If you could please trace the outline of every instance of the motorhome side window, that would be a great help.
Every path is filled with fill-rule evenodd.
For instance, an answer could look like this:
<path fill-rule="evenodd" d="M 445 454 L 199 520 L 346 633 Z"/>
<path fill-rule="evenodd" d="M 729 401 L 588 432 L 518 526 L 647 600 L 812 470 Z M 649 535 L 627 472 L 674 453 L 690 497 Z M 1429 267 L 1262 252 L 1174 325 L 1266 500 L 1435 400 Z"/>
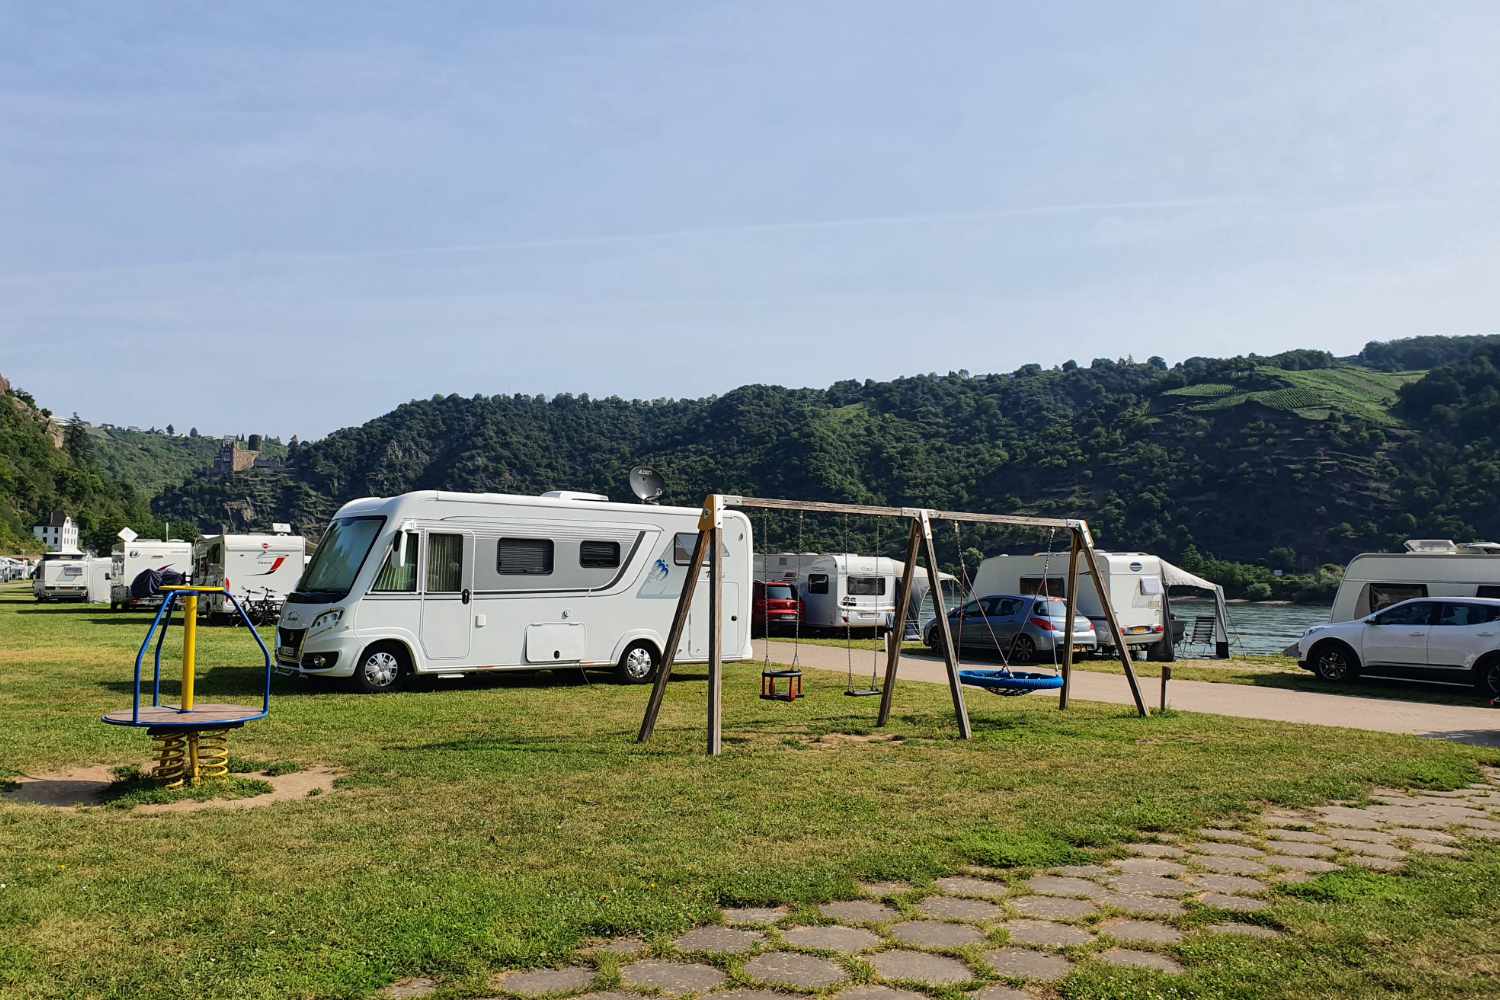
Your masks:
<path fill-rule="evenodd" d="M 1019 593 L 1023 595 L 1035 595 L 1044 594 L 1050 596 L 1066 596 L 1066 586 L 1064 577 L 1022 577 L 1019 582 Z"/>
<path fill-rule="evenodd" d="M 696 545 L 698 533 L 685 532 L 674 535 L 674 549 L 673 558 L 676 565 L 686 566 L 690 565 L 693 551 Z"/>
<path fill-rule="evenodd" d="M 1423 584 L 1371 583 L 1369 587 L 1369 605 L 1371 614 L 1396 603 L 1413 598 L 1424 598 L 1428 596 L 1427 586 Z"/>
<path fill-rule="evenodd" d="M 501 575 L 549 575 L 553 572 L 554 552 L 554 542 L 548 539 L 500 538 L 497 549 L 497 572 Z"/>
<path fill-rule="evenodd" d="M 410 532 L 398 532 L 372 587 L 372 592 L 391 593 L 412 593 L 416 591 L 417 569 L 418 535 Z M 404 546 L 404 563 L 397 558 L 399 546 Z"/>
<path fill-rule="evenodd" d="M 582 568 L 614 568 L 619 566 L 621 554 L 620 542 L 612 541 L 584 541 L 580 543 L 579 563 Z"/>
<path fill-rule="evenodd" d="M 426 592 L 430 594 L 437 593 L 457 593 L 462 589 L 463 569 L 463 536 L 458 534 L 428 534 L 428 557 L 426 579 Z"/>
<path fill-rule="evenodd" d="M 810 574 L 808 577 L 808 592 L 814 594 L 825 594 L 829 593 L 829 578 L 827 574 Z"/>
<path fill-rule="evenodd" d="M 847 591 L 850 596 L 871 596 L 884 595 L 886 590 L 886 579 L 882 577 L 849 577 Z"/>

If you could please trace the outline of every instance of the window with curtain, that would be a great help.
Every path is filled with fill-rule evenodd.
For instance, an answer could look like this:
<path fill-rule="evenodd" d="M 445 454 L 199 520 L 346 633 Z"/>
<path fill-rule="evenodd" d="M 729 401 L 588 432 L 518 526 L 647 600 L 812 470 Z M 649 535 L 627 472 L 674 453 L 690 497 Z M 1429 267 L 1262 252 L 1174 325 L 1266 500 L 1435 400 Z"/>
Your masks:
<path fill-rule="evenodd" d="M 463 567 L 463 536 L 458 534 L 429 534 L 427 538 L 428 544 L 428 557 L 426 579 L 426 592 L 430 594 L 437 593 L 456 593 L 462 591 Z"/>
<path fill-rule="evenodd" d="M 372 588 L 372 592 L 385 593 L 412 593 L 416 592 L 418 537 L 415 533 L 398 533 L 389 551 Z M 397 546 L 404 544 L 404 565 L 397 561 Z"/>

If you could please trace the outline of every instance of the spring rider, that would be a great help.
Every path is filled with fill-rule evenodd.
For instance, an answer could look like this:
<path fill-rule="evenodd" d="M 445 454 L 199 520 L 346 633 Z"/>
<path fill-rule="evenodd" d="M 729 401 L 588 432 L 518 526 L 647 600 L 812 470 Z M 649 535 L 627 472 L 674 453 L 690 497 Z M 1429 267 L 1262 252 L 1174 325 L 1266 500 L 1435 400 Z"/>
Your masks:
<path fill-rule="evenodd" d="M 135 659 L 133 708 L 103 715 L 103 723 L 146 729 L 155 746 L 156 763 L 151 776 L 171 788 L 228 776 L 228 731 L 268 716 L 271 672 L 271 655 L 238 600 L 221 586 L 164 586 L 164 598 Z M 258 707 L 195 701 L 196 642 L 199 594 L 222 593 L 232 604 L 264 657 L 262 704 Z M 171 618 L 171 610 L 181 595 L 183 608 L 183 655 L 180 706 L 161 704 L 162 647 Z M 142 706 L 142 664 L 154 634 L 156 638 L 151 704 Z"/>

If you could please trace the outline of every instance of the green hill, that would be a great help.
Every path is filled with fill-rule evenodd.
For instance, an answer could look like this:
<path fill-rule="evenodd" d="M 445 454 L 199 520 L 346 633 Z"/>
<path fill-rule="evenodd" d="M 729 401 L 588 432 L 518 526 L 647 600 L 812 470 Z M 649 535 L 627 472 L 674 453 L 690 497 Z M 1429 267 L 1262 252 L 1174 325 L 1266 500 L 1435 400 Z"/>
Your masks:
<path fill-rule="evenodd" d="M 707 399 L 639 401 L 581 396 L 440 396 L 413 403 L 299 449 L 286 470 L 182 484 L 158 498 L 158 511 L 209 526 L 245 508 L 315 534 L 345 499 L 430 487 L 532 494 L 563 487 L 622 496 L 630 466 L 651 463 L 668 479 L 668 503 L 695 504 L 709 491 L 991 511 L 1082 514 L 1105 546 L 1144 549 L 1192 561 L 1215 557 L 1262 566 L 1254 580 L 1271 579 L 1271 567 L 1310 575 L 1361 550 L 1392 547 L 1415 534 L 1500 536 L 1497 506 L 1440 489 L 1451 469 L 1416 459 L 1443 424 L 1428 411 L 1416 418 L 1407 394 L 1450 377 L 1446 372 L 1391 371 L 1335 359 L 1324 351 L 1297 351 L 1268 358 L 1191 359 L 1178 365 L 1102 360 L 1046 370 L 1031 364 L 1011 373 L 924 375 L 884 382 L 841 382 L 820 390 L 751 385 Z M 757 521 L 774 546 L 876 548 L 872 524 L 814 518 Z M 1045 544 L 1044 538 L 967 530 L 939 541 L 951 562 L 959 550 L 1023 550 Z M 1472 343 L 1423 343 L 1422 350 L 1472 360 L 1498 348 L 1477 337 Z M 1279 596 L 1299 585 L 1276 580 Z"/>

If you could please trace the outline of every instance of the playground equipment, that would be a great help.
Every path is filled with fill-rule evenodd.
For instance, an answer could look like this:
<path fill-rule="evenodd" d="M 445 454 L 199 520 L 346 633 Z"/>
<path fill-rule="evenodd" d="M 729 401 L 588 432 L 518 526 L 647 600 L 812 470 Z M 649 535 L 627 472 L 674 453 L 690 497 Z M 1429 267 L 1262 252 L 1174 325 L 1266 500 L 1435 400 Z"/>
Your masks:
<path fill-rule="evenodd" d="M 934 546 L 932 521 L 950 521 L 1066 531 L 1072 536 L 1065 587 L 1066 613 L 1060 681 L 1047 677 L 1041 687 L 1058 689 L 1060 710 L 1068 707 L 1073 651 L 1073 633 L 1080 562 L 1085 563 L 1098 594 L 1138 715 L 1149 714 L 1107 590 L 1102 587 L 1092 536 L 1085 520 L 765 498 L 712 494 L 706 498 L 699 518 L 699 531 L 668 635 L 663 660 L 638 733 L 638 742 L 648 742 L 654 731 L 703 566 L 708 566 L 709 667 L 707 721 L 707 753 L 714 756 L 722 751 L 722 650 L 723 608 L 721 558 L 724 512 L 729 507 L 899 518 L 909 523 L 908 544 L 894 622 L 905 622 L 909 611 L 911 587 L 919 558 L 925 561 L 929 584 L 936 603 L 936 618 L 960 739 L 972 737 L 955 642 L 943 607 L 938 562 Z M 902 643 L 889 642 L 877 725 L 885 725 L 890 718 Z M 1008 678 L 992 678 L 986 687 L 1023 693 L 1031 681 L 1006 670 Z"/>
<path fill-rule="evenodd" d="M 237 598 L 220 586 L 171 586 L 162 589 L 165 596 L 135 659 L 132 709 L 108 713 L 101 718 L 107 724 L 146 729 L 155 746 L 156 763 L 151 776 L 170 788 L 228 776 L 228 731 L 268 716 L 272 663 L 270 653 Z M 196 650 L 199 594 L 222 594 L 232 604 L 259 647 L 265 661 L 261 707 L 195 702 Z M 162 647 L 177 597 L 183 598 L 183 655 L 180 705 L 175 707 L 161 703 Z M 154 634 L 156 638 L 150 705 L 142 705 L 142 664 Z"/>

